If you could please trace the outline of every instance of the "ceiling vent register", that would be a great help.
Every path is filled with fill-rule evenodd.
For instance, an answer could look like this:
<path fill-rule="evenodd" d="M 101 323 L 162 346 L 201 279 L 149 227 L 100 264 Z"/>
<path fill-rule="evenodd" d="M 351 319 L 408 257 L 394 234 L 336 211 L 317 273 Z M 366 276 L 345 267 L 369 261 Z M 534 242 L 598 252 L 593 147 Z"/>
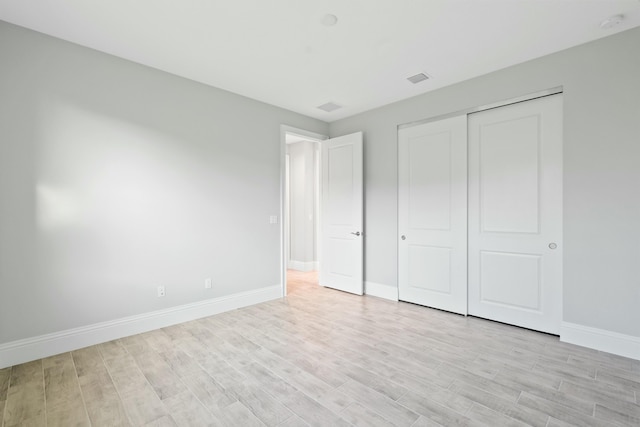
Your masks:
<path fill-rule="evenodd" d="M 420 83 L 420 82 L 428 80 L 431 77 L 424 73 L 418 73 L 418 74 L 408 77 L 407 80 L 414 84 Z"/>
<path fill-rule="evenodd" d="M 343 107 L 339 105 L 332 102 L 328 102 L 328 103 L 318 106 L 317 108 L 326 112 L 331 112 L 341 108 Z"/>

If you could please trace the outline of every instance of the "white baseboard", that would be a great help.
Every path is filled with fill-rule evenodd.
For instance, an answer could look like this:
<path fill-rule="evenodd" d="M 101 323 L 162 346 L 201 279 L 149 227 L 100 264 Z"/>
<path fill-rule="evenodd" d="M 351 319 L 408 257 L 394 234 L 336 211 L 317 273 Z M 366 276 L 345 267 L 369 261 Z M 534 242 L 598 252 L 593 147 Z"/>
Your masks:
<path fill-rule="evenodd" d="M 294 260 L 289 260 L 287 267 L 294 270 L 306 272 L 310 271 L 314 271 L 318 270 L 318 262 L 316 261 L 305 262 Z"/>
<path fill-rule="evenodd" d="M 640 360 L 640 337 L 636 337 L 609 331 L 571 323 L 563 322 L 561 328 L 560 341 L 565 342 L 606 352 L 638 360 Z"/>
<path fill-rule="evenodd" d="M 394 301 L 398 301 L 398 291 L 397 287 L 388 286 L 379 283 L 366 281 L 365 284 L 365 294 Z"/>
<path fill-rule="evenodd" d="M 247 306 L 280 298 L 282 294 L 282 289 L 279 285 L 259 289 L 211 299 L 114 320 L 53 333 L 6 343 L 0 345 L 0 369 L 38 359 L 137 334 L 209 316 Z"/>

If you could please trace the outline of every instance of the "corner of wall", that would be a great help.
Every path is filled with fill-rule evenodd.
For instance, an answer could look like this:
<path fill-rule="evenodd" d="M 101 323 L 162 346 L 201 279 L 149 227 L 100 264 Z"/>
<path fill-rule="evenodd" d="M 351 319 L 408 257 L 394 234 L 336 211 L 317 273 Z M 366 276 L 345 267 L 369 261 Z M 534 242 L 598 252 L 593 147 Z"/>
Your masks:
<path fill-rule="evenodd" d="M 561 328 L 560 341 L 614 354 L 638 360 L 640 360 L 640 337 L 636 337 L 605 330 L 567 322 L 563 322 Z"/>
<path fill-rule="evenodd" d="M 397 287 L 390 286 L 383 284 L 373 282 L 365 281 L 365 294 L 371 296 L 382 298 L 393 301 L 398 301 L 398 291 Z"/>

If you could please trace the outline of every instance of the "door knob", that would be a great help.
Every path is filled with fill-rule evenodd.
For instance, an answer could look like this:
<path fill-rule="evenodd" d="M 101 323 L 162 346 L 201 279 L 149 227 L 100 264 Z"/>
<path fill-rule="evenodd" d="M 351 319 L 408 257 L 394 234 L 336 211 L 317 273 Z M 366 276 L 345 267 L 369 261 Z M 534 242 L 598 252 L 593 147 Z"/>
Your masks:
<path fill-rule="evenodd" d="M 360 236 L 362 234 L 358 231 L 356 232 L 351 232 L 351 234 L 356 236 Z"/>
<path fill-rule="evenodd" d="M 406 236 L 404 235 L 402 235 L 401 238 L 402 240 L 406 240 Z"/>
<path fill-rule="evenodd" d="M 548 247 L 553 250 L 554 249 L 558 248 L 557 247 L 557 244 L 553 242 L 551 243 L 549 243 Z"/>

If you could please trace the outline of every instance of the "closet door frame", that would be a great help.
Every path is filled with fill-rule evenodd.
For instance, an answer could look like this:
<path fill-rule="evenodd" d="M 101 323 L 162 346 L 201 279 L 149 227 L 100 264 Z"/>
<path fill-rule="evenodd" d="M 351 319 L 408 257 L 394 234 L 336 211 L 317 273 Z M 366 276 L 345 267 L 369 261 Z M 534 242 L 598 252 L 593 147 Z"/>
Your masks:
<path fill-rule="evenodd" d="M 502 107 L 549 96 L 563 93 L 563 87 L 559 86 L 545 90 L 516 97 L 510 99 L 458 111 L 426 119 L 398 125 L 398 135 L 401 130 L 433 122 L 436 122 L 463 115 L 467 117 L 468 124 L 468 115 L 473 113 Z M 400 300 L 402 300 L 400 289 L 400 265 L 403 261 L 401 257 L 400 249 L 402 232 L 400 222 L 400 199 L 398 204 L 399 214 L 398 233 L 397 235 L 399 244 L 398 251 L 398 262 L 399 270 L 398 285 Z M 399 176 L 400 174 L 400 152 L 398 158 Z M 467 279 L 467 291 L 470 282 Z M 468 257 L 468 243 L 466 249 Z M 558 331 L 560 326 L 560 320 L 558 323 Z M 468 214 L 467 209 L 467 221 L 469 221 Z M 466 315 L 466 311 L 460 314 Z M 468 146 L 468 136 L 467 138 L 467 148 Z M 398 137 L 398 142 L 401 140 Z M 469 186 L 469 181 L 466 185 Z M 563 292 L 560 289 L 560 294 Z"/>

